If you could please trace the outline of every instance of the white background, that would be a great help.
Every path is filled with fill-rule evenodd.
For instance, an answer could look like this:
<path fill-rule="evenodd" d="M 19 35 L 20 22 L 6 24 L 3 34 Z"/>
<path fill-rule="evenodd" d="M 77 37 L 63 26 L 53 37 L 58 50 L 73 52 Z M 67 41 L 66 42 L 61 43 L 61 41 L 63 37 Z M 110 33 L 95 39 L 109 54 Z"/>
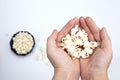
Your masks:
<path fill-rule="evenodd" d="M 113 57 L 112 62 L 109 69 L 109 79 L 112 80 L 119 80 L 120 78 L 119 73 L 120 75 L 120 35 L 120 1 L 118 0 L 58 0 L 8 0 L 0 0 L 0 80 L 51 80 L 54 70 L 50 63 L 46 62 L 46 58 L 41 59 L 41 52 L 39 50 L 40 47 L 46 48 L 46 40 L 54 28 L 60 30 L 71 18 L 83 16 L 85 17 L 87 16 L 91 16 L 100 28 L 104 26 L 106 27 L 109 34 L 111 38 L 113 46 Z M 21 30 L 26 30 L 30 32 L 30 33 L 34 35 L 36 41 L 36 45 L 33 51 L 30 55 L 23 57 L 16 56 L 10 49 L 9 42 L 13 34 Z M 39 60 L 36 60 L 36 58 L 40 58 Z"/>

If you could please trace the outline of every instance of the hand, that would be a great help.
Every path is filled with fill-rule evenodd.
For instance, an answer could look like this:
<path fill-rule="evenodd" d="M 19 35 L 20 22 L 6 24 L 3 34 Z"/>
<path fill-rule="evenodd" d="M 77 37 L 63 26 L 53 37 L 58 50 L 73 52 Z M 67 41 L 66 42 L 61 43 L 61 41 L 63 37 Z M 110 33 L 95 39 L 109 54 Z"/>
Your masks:
<path fill-rule="evenodd" d="M 85 18 L 81 17 L 79 21 L 78 19 L 76 18 L 75 18 L 71 20 L 65 25 L 60 32 L 57 32 L 56 29 L 48 39 L 47 44 L 47 53 L 48 57 L 53 65 L 55 70 L 55 74 L 54 75 L 53 80 L 55 79 L 60 80 L 66 79 L 70 80 L 77 80 L 79 77 L 79 72 L 83 80 L 107 80 L 108 78 L 107 74 L 107 70 L 110 64 L 112 57 L 112 48 L 110 39 L 107 33 L 105 28 L 102 28 L 101 31 L 90 17 Z M 74 60 L 73 60 L 68 56 L 66 52 L 59 47 L 58 47 L 60 42 L 63 36 L 64 37 L 76 24 L 79 25 L 80 29 L 84 29 L 89 35 L 89 40 L 97 41 L 99 45 L 94 51 L 93 55 L 86 59 L 80 59 L 80 63 L 78 59 Z M 80 22 L 79 24 L 78 21 Z M 75 74 L 70 74 L 73 73 Z"/>
<path fill-rule="evenodd" d="M 80 27 L 84 29 L 88 34 L 89 40 L 97 41 L 99 45 L 94 51 L 93 56 L 92 54 L 89 58 L 85 59 L 80 59 L 80 67 L 81 73 L 80 71 L 81 77 L 84 80 L 108 80 L 107 71 L 108 68 L 110 64 L 112 57 L 112 47 L 110 37 L 109 37 L 105 28 L 102 28 L 101 31 L 90 17 L 85 18 L 81 17 L 80 20 L 80 25 L 81 25 Z"/>
<path fill-rule="evenodd" d="M 62 50 L 60 46 L 59 48 L 59 42 L 61 41 L 62 37 L 66 35 L 72 27 L 75 27 L 73 26 L 79 23 L 79 19 L 77 18 L 73 18 L 75 19 L 70 20 L 60 32 L 57 32 L 57 30 L 54 30 L 52 34 L 48 37 L 47 44 L 47 55 L 55 70 L 53 78 L 53 80 L 78 80 L 80 75 L 80 64 L 79 59 L 73 59 L 75 60 L 71 59 L 71 58 L 63 49 Z"/>

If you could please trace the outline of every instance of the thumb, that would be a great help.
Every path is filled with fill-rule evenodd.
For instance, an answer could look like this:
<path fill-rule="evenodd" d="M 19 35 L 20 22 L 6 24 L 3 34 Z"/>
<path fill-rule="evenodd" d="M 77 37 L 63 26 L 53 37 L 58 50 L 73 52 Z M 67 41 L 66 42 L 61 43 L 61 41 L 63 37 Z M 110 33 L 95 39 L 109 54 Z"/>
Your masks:
<path fill-rule="evenodd" d="M 112 49 L 111 48 L 111 41 L 109 36 L 107 32 L 105 27 L 103 27 L 100 32 L 100 36 L 102 44 L 101 42 L 101 48 L 106 48 L 108 50 Z"/>
<path fill-rule="evenodd" d="M 56 29 L 54 30 L 53 30 L 52 34 L 48 37 L 47 41 L 47 45 L 50 46 L 56 46 L 56 42 L 57 36 L 58 31 Z"/>

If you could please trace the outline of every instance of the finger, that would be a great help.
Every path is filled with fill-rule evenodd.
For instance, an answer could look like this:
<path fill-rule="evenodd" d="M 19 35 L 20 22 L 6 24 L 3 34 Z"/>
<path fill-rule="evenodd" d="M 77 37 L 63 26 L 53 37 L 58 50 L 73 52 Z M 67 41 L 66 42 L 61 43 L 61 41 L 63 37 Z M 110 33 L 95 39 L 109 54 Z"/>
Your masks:
<path fill-rule="evenodd" d="M 103 48 L 104 50 L 104 48 L 111 51 L 112 47 L 111 49 L 112 46 L 110 38 L 107 32 L 105 27 L 101 29 L 100 36 L 102 43 L 101 44 L 101 48 Z"/>
<path fill-rule="evenodd" d="M 59 31 L 57 39 L 57 42 L 61 42 L 61 40 L 65 35 L 69 33 L 69 32 L 75 25 L 79 25 L 79 19 L 75 17 L 76 18 L 71 19 L 63 28 Z"/>
<path fill-rule="evenodd" d="M 99 34 L 100 30 L 93 20 L 92 19 L 91 17 L 87 17 L 86 20 L 85 20 L 89 28 L 93 35 L 95 40 L 98 42 L 100 41 L 100 35 Z"/>
<path fill-rule="evenodd" d="M 84 17 L 80 17 L 79 21 L 81 22 L 78 24 L 81 24 L 81 27 L 88 33 L 88 37 L 90 41 L 94 41 L 94 38 L 88 26 L 85 21 L 85 18 Z"/>
<path fill-rule="evenodd" d="M 49 46 L 53 46 L 56 47 L 56 45 L 57 33 L 58 33 L 57 30 L 54 30 L 50 36 L 49 36 L 47 40 L 47 44 L 48 48 Z"/>

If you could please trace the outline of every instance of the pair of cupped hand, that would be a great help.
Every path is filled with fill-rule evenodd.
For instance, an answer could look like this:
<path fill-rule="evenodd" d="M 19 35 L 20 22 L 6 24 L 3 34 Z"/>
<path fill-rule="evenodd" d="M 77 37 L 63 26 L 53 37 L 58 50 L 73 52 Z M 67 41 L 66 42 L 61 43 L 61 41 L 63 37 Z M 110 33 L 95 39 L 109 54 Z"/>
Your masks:
<path fill-rule="evenodd" d="M 70 77 L 71 80 L 78 80 L 80 76 L 83 79 L 87 78 L 91 78 L 88 76 L 93 75 L 96 73 L 97 76 L 97 73 L 107 74 L 107 71 L 112 59 L 112 46 L 110 38 L 107 32 L 105 27 L 104 27 L 101 29 L 98 27 L 91 17 L 82 17 L 78 18 L 76 17 L 67 22 L 67 23 L 59 32 L 56 30 L 55 29 L 49 37 L 48 36 L 47 43 L 47 54 L 48 58 L 53 66 L 55 70 L 54 77 L 55 79 L 56 74 L 60 72 L 62 73 L 62 72 L 67 74 L 68 73 L 69 75 L 72 74 Z M 83 59 L 82 58 L 78 59 L 73 59 L 59 46 L 63 37 L 70 32 L 70 30 L 77 25 L 78 25 L 80 29 L 84 29 L 88 34 L 89 41 L 96 41 L 98 43 L 98 47 L 95 49 L 94 50 L 93 54 L 87 58 Z M 73 76 L 73 79 L 72 78 Z"/>

